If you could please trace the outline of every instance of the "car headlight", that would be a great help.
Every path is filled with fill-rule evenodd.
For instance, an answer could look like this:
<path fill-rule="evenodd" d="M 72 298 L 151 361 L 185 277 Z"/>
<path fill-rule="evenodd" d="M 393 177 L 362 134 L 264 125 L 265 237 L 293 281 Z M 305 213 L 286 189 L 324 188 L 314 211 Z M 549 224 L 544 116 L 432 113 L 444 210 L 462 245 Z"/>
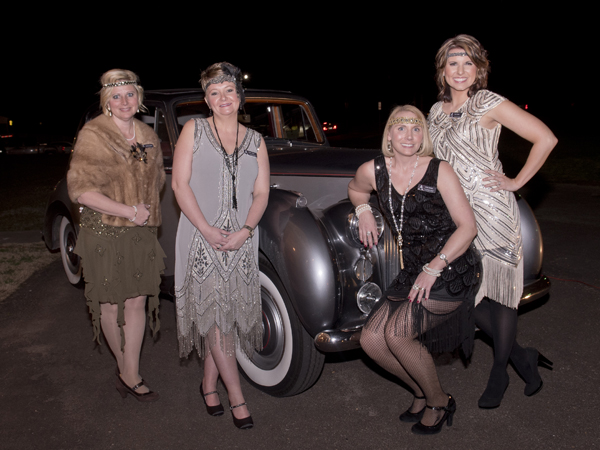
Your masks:
<path fill-rule="evenodd" d="M 359 222 L 358 218 L 354 212 L 353 212 L 348 215 L 347 226 L 347 236 L 359 247 L 365 247 L 360 241 L 358 224 Z M 372 212 L 374 216 L 376 222 L 378 235 L 378 239 L 381 238 L 382 234 L 384 230 L 384 222 L 382 214 L 376 208 L 372 207 Z"/>
<path fill-rule="evenodd" d="M 374 283 L 369 282 L 361 287 L 357 294 L 357 305 L 360 310 L 361 311 L 366 314 L 370 313 L 375 304 L 380 300 L 382 296 L 382 292 L 378 285 Z"/>
<path fill-rule="evenodd" d="M 371 278 L 373 271 L 373 265 L 371 260 L 371 256 L 369 252 L 364 252 L 366 253 L 362 253 L 360 257 L 355 264 L 354 269 L 354 273 L 357 279 L 364 282 Z"/>

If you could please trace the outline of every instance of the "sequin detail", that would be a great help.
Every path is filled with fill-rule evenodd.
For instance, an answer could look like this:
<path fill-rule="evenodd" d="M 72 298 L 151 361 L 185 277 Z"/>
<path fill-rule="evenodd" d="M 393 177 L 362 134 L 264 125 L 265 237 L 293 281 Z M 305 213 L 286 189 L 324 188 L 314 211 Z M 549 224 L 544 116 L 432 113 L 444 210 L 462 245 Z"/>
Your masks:
<path fill-rule="evenodd" d="M 195 347 L 201 358 L 205 357 L 213 346 L 219 345 L 227 355 L 234 355 L 237 345 L 249 355 L 262 348 L 262 314 L 258 273 L 258 234 L 246 241 L 239 250 L 230 252 L 215 251 L 182 213 L 178 229 L 175 278 L 178 335 L 180 355 L 185 358 Z M 248 129 L 238 149 L 239 157 L 236 178 L 238 209 L 234 209 L 232 203 L 232 178 L 226 166 L 219 143 L 206 120 L 195 121 L 192 169 L 193 176 L 190 183 L 203 214 L 212 226 L 232 232 L 242 229 L 252 201 L 252 190 L 258 171 L 257 158 L 251 154 L 258 152 L 261 140 L 260 134 Z"/>
<path fill-rule="evenodd" d="M 442 102 L 436 103 L 431 109 L 428 121 L 436 156 L 448 161 L 456 172 L 474 212 L 478 229 L 478 234 L 474 241 L 483 258 L 484 278 L 476 299 L 476 304 L 485 296 L 512 308 L 517 308 L 523 289 L 522 241 L 519 210 L 513 193 L 505 190 L 493 192 L 483 184 L 482 179 L 487 177 L 486 170 L 492 170 L 503 173 L 502 165 L 498 158 L 498 142 L 501 130 L 500 124 L 491 130 L 483 127 L 478 123 L 482 117 L 506 99 L 488 90 L 480 90 L 459 109 L 460 117 L 451 117 L 442 111 Z"/>

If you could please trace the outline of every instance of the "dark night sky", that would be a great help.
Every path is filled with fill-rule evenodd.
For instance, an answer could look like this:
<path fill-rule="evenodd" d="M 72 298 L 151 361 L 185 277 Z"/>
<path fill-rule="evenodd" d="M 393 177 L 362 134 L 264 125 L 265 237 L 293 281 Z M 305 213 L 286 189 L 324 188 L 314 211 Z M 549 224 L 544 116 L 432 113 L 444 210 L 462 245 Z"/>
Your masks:
<path fill-rule="evenodd" d="M 436 51 L 446 38 L 462 33 L 473 34 L 488 51 L 492 66 L 489 88 L 519 104 L 528 103 L 542 115 L 552 115 L 551 110 L 578 107 L 591 83 L 585 79 L 590 75 L 582 67 L 586 41 L 564 29 L 557 30 L 550 20 L 532 22 L 525 18 L 481 24 L 474 20 L 441 24 L 430 29 L 419 25 L 425 12 L 410 11 L 407 7 L 375 14 L 370 22 L 359 10 L 355 19 L 344 19 L 337 13 L 307 14 L 304 19 L 290 22 L 288 13 L 268 25 L 249 19 L 244 27 L 229 22 L 231 14 L 204 15 L 212 19 L 192 20 L 193 25 L 182 25 L 182 15 L 174 16 L 173 21 L 162 15 L 162 25 L 138 25 L 126 15 L 109 16 L 100 28 L 92 24 L 62 24 L 46 35 L 39 34 L 33 43 L 11 41 L 6 45 L 0 75 L 0 115 L 12 118 L 17 123 L 43 123 L 45 127 L 69 135 L 74 134 L 81 112 L 97 98 L 99 76 L 105 71 L 117 66 L 137 72 L 145 89 L 195 87 L 201 70 L 214 62 L 225 60 L 237 65 L 253 77 L 246 87 L 288 90 L 310 98 L 322 120 L 339 120 L 347 103 L 354 105 L 353 114 L 376 114 L 377 101 L 384 102 L 385 114 L 393 104 L 413 103 L 427 111 L 436 98 L 433 61 Z M 419 20 L 406 20 L 413 15 Z"/>

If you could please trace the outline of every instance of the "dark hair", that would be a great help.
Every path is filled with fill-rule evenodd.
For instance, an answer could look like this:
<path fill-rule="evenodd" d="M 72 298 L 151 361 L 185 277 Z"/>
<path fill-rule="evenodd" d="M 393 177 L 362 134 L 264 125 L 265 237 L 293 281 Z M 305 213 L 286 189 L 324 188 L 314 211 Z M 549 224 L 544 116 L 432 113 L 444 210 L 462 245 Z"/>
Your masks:
<path fill-rule="evenodd" d="M 445 102 L 451 102 L 451 94 L 450 87 L 445 83 L 444 73 L 448 58 L 448 54 L 452 49 L 459 48 L 463 49 L 477 68 L 477 77 L 474 83 L 470 87 L 468 93 L 469 98 L 479 90 L 487 87 L 487 81 L 490 70 L 490 64 L 487 58 L 487 52 L 476 38 L 466 34 L 462 34 L 445 41 L 436 54 L 436 83 L 439 89 L 438 100 Z"/>

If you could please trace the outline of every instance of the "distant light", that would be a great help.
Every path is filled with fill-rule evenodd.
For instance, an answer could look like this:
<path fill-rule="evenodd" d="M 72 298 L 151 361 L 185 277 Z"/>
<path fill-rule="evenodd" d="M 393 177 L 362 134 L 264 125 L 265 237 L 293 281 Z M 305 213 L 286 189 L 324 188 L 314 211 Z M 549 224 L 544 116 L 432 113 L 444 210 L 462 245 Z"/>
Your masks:
<path fill-rule="evenodd" d="M 525 104 L 525 105 L 524 109 L 527 110 L 528 110 L 528 104 Z"/>

